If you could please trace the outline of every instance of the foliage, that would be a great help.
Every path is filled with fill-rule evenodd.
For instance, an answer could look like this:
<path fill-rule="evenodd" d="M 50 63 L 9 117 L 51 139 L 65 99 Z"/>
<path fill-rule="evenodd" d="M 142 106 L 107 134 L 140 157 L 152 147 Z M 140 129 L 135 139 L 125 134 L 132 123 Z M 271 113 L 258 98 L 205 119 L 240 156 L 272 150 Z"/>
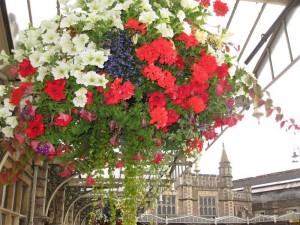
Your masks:
<path fill-rule="evenodd" d="M 234 126 L 242 117 L 237 113 L 258 95 L 256 79 L 243 68 L 237 65 L 233 52 L 235 47 L 226 41 L 227 34 L 225 29 L 209 26 L 207 20 L 211 15 L 224 16 L 228 10 L 227 4 L 217 0 L 210 6 L 210 0 L 121 0 L 79 0 L 73 5 L 66 0 L 61 1 L 63 15 L 42 22 L 38 29 L 31 26 L 20 34 L 19 45 L 12 56 L 2 52 L 0 57 L 3 61 L 2 67 L 9 65 L 13 76 L 21 82 L 0 86 L 0 94 L 3 103 L 0 112 L 1 131 L 3 135 L 2 145 L 13 154 L 18 153 L 16 167 L 9 173 L 1 173 L 1 182 L 7 183 L 15 180 L 28 160 L 42 160 L 59 162 L 62 167 L 61 176 L 69 176 L 75 172 L 86 175 L 86 185 L 104 186 L 104 177 L 109 176 L 110 199 L 119 198 L 113 194 L 116 174 L 124 173 L 124 195 L 121 202 L 124 224 L 135 224 L 135 217 L 138 206 L 147 203 L 143 198 L 152 187 L 154 194 L 159 184 L 160 179 L 168 173 L 168 166 L 179 157 L 195 157 L 203 149 L 203 142 L 217 137 L 216 129 L 225 126 Z M 151 174 L 157 179 L 149 185 L 144 174 Z"/>

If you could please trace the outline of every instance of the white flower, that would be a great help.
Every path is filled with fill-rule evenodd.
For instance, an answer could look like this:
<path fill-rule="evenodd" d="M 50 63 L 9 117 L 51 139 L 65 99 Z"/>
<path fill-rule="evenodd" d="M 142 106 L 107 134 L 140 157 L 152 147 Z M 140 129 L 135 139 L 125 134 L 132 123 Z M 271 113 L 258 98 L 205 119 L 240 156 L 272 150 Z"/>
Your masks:
<path fill-rule="evenodd" d="M 0 69 L 2 69 L 8 65 L 9 65 L 9 61 L 8 63 L 9 57 L 8 55 L 3 49 L 0 54 L 0 61 L 2 61 L 2 64 L 0 65 Z"/>
<path fill-rule="evenodd" d="M 0 85 L 0 97 L 4 96 L 4 95 L 6 92 L 6 86 L 4 85 Z"/>
<path fill-rule="evenodd" d="M 10 103 L 10 99 L 9 98 L 5 98 L 3 101 L 4 105 L 4 107 L 11 111 L 13 111 L 15 108 L 15 106 Z"/>
<path fill-rule="evenodd" d="M 116 0 L 93 0 L 93 1 L 87 4 L 87 7 L 88 5 L 90 11 L 103 11 L 112 5 L 115 1 Z"/>
<path fill-rule="evenodd" d="M 128 0 L 123 3 L 119 3 L 115 5 L 117 6 L 114 7 L 114 10 L 122 10 L 126 11 L 130 6 L 133 2 L 133 0 Z"/>
<path fill-rule="evenodd" d="M 12 113 L 8 108 L 4 107 L 0 109 L 0 118 L 5 118 L 13 115 L 12 114 Z"/>
<path fill-rule="evenodd" d="M 41 28 L 43 31 L 48 30 L 56 30 L 59 26 L 55 21 L 47 20 L 43 20 L 41 23 Z"/>
<path fill-rule="evenodd" d="M 173 17 L 175 16 L 166 8 L 163 8 L 159 9 L 160 14 L 162 18 L 166 18 Z"/>
<path fill-rule="evenodd" d="M 86 95 L 78 95 L 80 96 L 76 96 L 73 100 L 73 103 L 75 107 L 84 107 L 87 101 L 87 99 Z"/>
<path fill-rule="evenodd" d="M 6 124 L 10 126 L 12 128 L 14 128 L 18 125 L 17 118 L 16 116 L 10 116 L 12 117 L 7 117 L 5 123 L 6 121 Z"/>
<path fill-rule="evenodd" d="M 86 43 L 89 41 L 89 37 L 85 34 L 80 34 L 79 36 L 75 36 L 72 40 L 74 44 L 76 49 L 78 50 L 76 51 L 82 51 L 85 47 Z"/>
<path fill-rule="evenodd" d="M 8 138 L 13 138 L 14 137 L 13 134 L 13 128 L 6 126 L 8 127 L 3 127 L 1 130 L 5 137 Z"/>
<path fill-rule="evenodd" d="M 187 34 L 188 35 L 192 34 L 191 33 L 191 26 L 189 25 L 190 24 L 185 21 L 183 21 L 183 32 Z"/>
<path fill-rule="evenodd" d="M 170 37 L 170 38 L 174 36 L 174 34 L 173 30 L 170 26 L 165 23 L 160 23 L 162 24 L 158 24 L 156 27 L 156 28 L 162 35 L 162 37 L 166 37 L 166 38 Z"/>
<path fill-rule="evenodd" d="M 68 15 L 61 20 L 60 27 L 63 28 L 69 27 L 77 22 L 78 18 L 78 17 L 73 14 L 70 14 Z"/>
<path fill-rule="evenodd" d="M 51 72 L 52 72 L 52 76 L 53 75 L 55 80 L 61 79 L 63 78 L 67 78 L 65 79 L 69 78 L 69 69 L 70 69 L 68 64 L 62 61 L 57 62 L 58 64 L 58 66 L 54 67 Z"/>
<path fill-rule="evenodd" d="M 21 49 L 16 49 L 18 50 L 15 49 L 13 50 L 12 51 L 14 55 L 14 59 L 18 61 L 18 62 L 22 62 L 24 58 L 23 54 L 24 55 L 25 54 L 23 50 Z"/>
<path fill-rule="evenodd" d="M 197 31 L 196 29 L 195 36 L 199 43 L 205 44 L 206 41 L 208 36 L 208 33 L 204 31 L 198 30 Z"/>
<path fill-rule="evenodd" d="M 152 10 L 152 6 L 150 5 L 149 0 L 141 0 L 141 2 L 140 6 L 142 10 L 147 11 L 151 11 Z"/>
<path fill-rule="evenodd" d="M 33 52 L 29 57 L 30 60 L 32 65 L 35 67 L 37 67 L 41 66 L 40 60 L 42 55 L 42 53 L 40 51 L 36 50 L 37 51 L 33 51 Z"/>
<path fill-rule="evenodd" d="M 185 13 L 181 10 L 179 10 L 177 14 L 177 17 L 182 23 L 186 17 Z"/>
<path fill-rule="evenodd" d="M 192 9 L 193 9 L 199 6 L 199 2 L 198 2 L 194 0 L 181 0 L 180 3 L 183 8 Z"/>
<path fill-rule="evenodd" d="M 98 84 L 99 75 L 94 71 L 90 71 L 86 73 L 85 77 L 87 81 L 87 84 L 92 86 L 96 86 L 97 82 Z"/>
<path fill-rule="evenodd" d="M 100 86 L 104 88 L 106 88 L 106 83 L 107 85 L 108 81 L 105 77 L 105 75 L 97 75 L 99 76 L 98 80 L 98 84 L 95 86 Z"/>
<path fill-rule="evenodd" d="M 37 78 L 36 76 L 37 81 L 41 81 L 41 82 L 43 81 L 45 76 L 49 74 L 48 68 L 44 67 L 39 67 L 38 69 L 38 73 Z"/>
<path fill-rule="evenodd" d="M 77 84 L 81 84 L 87 86 L 88 86 L 88 83 L 85 77 L 85 74 L 79 70 L 73 72 L 73 76 L 76 78 L 76 82 Z"/>
<path fill-rule="evenodd" d="M 152 23 L 154 21 L 159 18 L 154 11 L 143 11 L 140 15 L 139 17 L 139 21 L 143 23 L 146 23 L 148 25 Z"/>
<path fill-rule="evenodd" d="M 87 89 L 86 89 L 82 87 L 83 88 L 78 89 L 75 93 L 76 96 L 85 96 L 87 93 Z"/>
<path fill-rule="evenodd" d="M 80 55 L 82 60 L 83 65 L 93 65 L 94 59 L 94 51 L 90 50 L 85 50 L 87 51 L 83 51 Z"/>
<path fill-rule="evenodd" d="M 97 65 L 99 68 L 103 68 L 104 66 L 104 61 L 105 63 L 108 59 L 108 57 L 109 56 L 105 55 L 105 51 L 103 51 L 99 50 L 99 51 L 94 52 L 93 56 L 94 55 L 93 65 Z"/>
<path fill-rule="evenodd" d="M 55 45 L 58 42 L 59 38 L 59 34 L 54 30 L 49 30 L 44 34 L 42 35 L 43 41 L 43 43 L 50 44 L 54 43 Z"/>

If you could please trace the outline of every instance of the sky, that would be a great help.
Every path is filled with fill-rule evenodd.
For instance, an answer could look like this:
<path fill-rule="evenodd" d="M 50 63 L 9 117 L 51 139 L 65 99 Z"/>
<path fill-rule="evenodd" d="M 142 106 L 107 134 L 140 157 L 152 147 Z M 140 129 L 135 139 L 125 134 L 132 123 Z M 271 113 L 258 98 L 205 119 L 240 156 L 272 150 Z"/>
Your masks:
<path fill-rule="evenodd" d="M 259 125 L 257 119 L 251 116 L 253 111 L 245 112 L 245 118 L 236 126 L 229 129 L 202 155 L 200 163 L 201 173 L 210 174 L 218 174 L 218 168 L 221 155 L 223 142 L 232 167 L 233 175 L 233 179 L 238 179 L 286 170 L 300 168 L 300 162 L 296 163 L 292 163 L 292 156 L 295 146 L 300 146 L 299 134 L 295 134 L 291 131 L 286 132 L 285 129 L 280 129 L 279 124 L 275 122 L 274 116 L 267 118 L 262 118 Z M 300 123 L 300 104 L 299 79 L 300 63 L 293 66 L 289 71 L 272 86 L 269 90 L 275 106 L 280 106 L 286 118 L 293 118 Z M 262 4 L 252 2 L 240 1 L 238 10 L 228 30 L 234 34 L 231 38 L 233 43 L 243 46 L 256 16 L 260 11 Z M 242 63 L 260 39 L 262 34 L 266 31 L 283 8 L 283 6 L 272 6 L 268 5 L 265 10 L 261 18 L 262 23 L 259 23 L 257 28 L 241 60 Z M 45 1 L 35 0 L 31 0 L 32 12 L 34 26 L 38 26 L 40 21 L 44 19 L 51 18 L 56 14 L 56 0 L 49 0 Z M 24 14 L 24 9 L 26 9 L 26 0 L 6 0 L 8 12 L 14 12 L 17 17 L 17 21 L 20 29 L 25 29 L 29 22 L 28 12 Z M 273 62 L 276 74 L 281 71 L 288 61 L 288 57 L 282 57 L 286 52 L 286 46 L 281 46 L 276 52 L 274 49 L 274 57 Z M 300 31 L 299 30 L 290 36 L 293 47 L 294 58 L 298 56 L 300 51 L 300 45 L 297 44 L 300 37 Z M 224 18 L 219 18 L 211 22 L 211 25 L 217 23 L 226 26 L 230 13 Z M 229 0 L 224 0 L 232 11 L 235 1 Z M 250 70 L 255 65 L 256 61 L 254 60 L 249 65 Z M 299 22 L 300 18 L 294 20 Z M 262 84 L 264 80 L 262 76 Z M 268 73 L 267 68 L 265 73 Z"/>

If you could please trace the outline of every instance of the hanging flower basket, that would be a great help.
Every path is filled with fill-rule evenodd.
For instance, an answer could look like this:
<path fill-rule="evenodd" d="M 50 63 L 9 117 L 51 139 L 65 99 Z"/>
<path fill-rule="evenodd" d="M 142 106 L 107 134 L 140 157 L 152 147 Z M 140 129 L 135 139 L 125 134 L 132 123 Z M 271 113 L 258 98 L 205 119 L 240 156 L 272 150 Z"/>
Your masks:
<path fill-rule="evenodd" d="M 232 53 L 236 47 L 226 42 L 226 29 L 210 26 L 206 21 L 211 15 L 224 16 L 228 10 L 227 5 L 219 0 L 214 1 L 210 6 L 210 1 L 180 0 L 125 0 L 121 1 L 79 0 L 74 5 L 65 0 L 61 3 L 62 15 L 41 23 L 40 27 L 36 28 L 31 26 L 20 33 L 19 44 L 13 55 L 1 54 L 2 66 L 10 65 L 12 74 L 18 82 L 13 85 L 0 86 L 2 105 L 0 112 L 3 141 L 2 145 L 10 152 L 18 152 L 19 158 L 12 172 L 1 173 L 1 182 L 10 182 L 15 180 L 28 160 L 42 160 L 59 162 L 62 167 L 61 176 L 69 176 L 75 172 L 86 175 L 86 185 L 101 186 L 105 176 L 109 177 L 110 199 L 119 198 L 113 194 L 116 172 L 124 174 L 122 213 L 124 225 L 136 224 L 136 211 L 147 189 L 146 173 L 157 174 L 156 187 L 164 170 L 179 157 L 191 157 L 200 153 L 206 140 L 214 139 L 217 135 L 215 129 L 219 127 L 235 125 L 242 117 L 237 113 L 249 97 L 248 92 L 256 82 L 254 78 L 237 64 Z"/>

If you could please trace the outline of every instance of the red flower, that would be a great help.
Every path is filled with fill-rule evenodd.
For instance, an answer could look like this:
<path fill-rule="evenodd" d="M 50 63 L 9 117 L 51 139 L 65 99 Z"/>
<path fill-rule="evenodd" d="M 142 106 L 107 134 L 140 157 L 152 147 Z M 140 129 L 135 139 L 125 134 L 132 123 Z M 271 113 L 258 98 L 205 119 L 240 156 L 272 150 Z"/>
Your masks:
<path fill-rule="evenodd" d="M 176 111 L 173 109 L 169 110 L 168 111 L 168 119 L 167 126 L 169 126 L 177 122 L 180 117 L 180 114 L 176 114 Z"/>
<path fill-rule="evenodd" d="M 56 118 L 55 121 L 54 120 L 56 126 L 60 126 L 64 127 L 69 125 L 72 120 L 72 116 L 67 114 L 61 113 L 60 113 L 59 117 Z"/>
<path fill-rule="evenodd" d="M 231 90 L 231 88 L 230 84 L 228 84 L 227 80 L 223 79 L 219 81 L 216 88 L 216 93 L 219 97 L 221 95 L 228 90 Z"/>
<path fill-rule="evenodd" d="M 85 182 L 86 186 L 92 186 L 96 184 L 96 182 L 91 175 L 90 175 L 86 177 L 86 184 Z"/>
<path fill-rule="evenodd" d="M 66 169 L 64 169 L 64 170 L 59 172 L 59 175 L 63 177 L 70 177 L 72 174 L 70 170 Z"/>
<path fill-rule="evenodd" d="M 19 69 L 18 71 L 22 77 L 28 77 L 26 76 L 32 75 L 36 73 L 36 69 L 31 65 L 31 61 L 27 59 L 23 59 L 23 61 L 19 63 Z"/>
<path fill-rule="evenodd" d="M 217 16 L 225 16 L 226 14 L 229 10 L 229 9 L 226 3 L 221 2 L 220 0 L 216 0 L 213 4 L 213 6 L 214 12 L 215 12 Z"/>
<path fill-rule="evenodd" d="M 154 110 L 153 109 L 158 107 L 161 108 L 165 106 L 166 102 L 166 100 L 163 94 L 159 92 L 154 92 L 150 94 L 148 94 L 149 100 L 149 106 L 150 110 Z"/>
<path fill-rule="evenodd" d="M 201 52 L 202 57 L 199 59 L 197 63 L 199 67 L 203 70 L 208 74 L 209 78 L 213 76 L 214 73 L 217 68 L 217 62 L 215 56 L 211 55 L 206 55 L 204 51 Z"/>
<path fill-rule="evenodd" d="M 185 34 L 187 33 L 182 32 L 180 35 L 175 38 L 175 40 L 182 41 L 186 43 L 186 45 L 185 43 L 186 48 L 194 47 L 198 45 L 198 41 L 194 35 L 193 34 L 189 35 Z"/>
<path fill-rule="evenodd" d="M 178 69 L 179 70 L 183 70 L 185 65 L 185 63 L 183 59 L 183 57 L 178 56 L 176 62 L 175 63 Z"/>
<path fill-rule="evenodd" d="M 216 72 L 218 77 L 221 79 L 225 77 L 229 74 L 228 69 L 228 65 L 225 63 L 221 64 L 223 65 L 217 67 Z"/>
<path fill-rule="evenodd" d="M 153 162 L 155 164 L 159 164 L 161 160 L 162 160 L 164 156 L 163 153 L 159 152 L 157 152 L 154 157 Z"/>
<path fill-rule="evenodd" d="M 195 114 L 196 112 L 196 114 L 201 112 L 205 110 L 206 106 L 203 101 L 201 97 L 196 96 L 192 96 L 189 100 L 188 102 L 190 107 L 192 107 L 194 112 Z"/>
<path fill-rule="evenodd" d="M 127 22 L 125 26 L 125 28 L 128 28 L 126 29 L 130 28 L 134 29 L 136 31 L 140 31 L 142 34 L 143 35 L 147 34 L 146 33 L 146 29 L 145 31 L 146 25 L 146 24 L 140 22 L 140 21 L 132 19 L 131 17 Z"/>
<path fill-rule="evenodd" d="M 124 167 L 125 162 L 123 161 L 118 161 L 115 166 L 115 168 L 120 168 Z"/>
<path fill-rule="evenodd" d="M 66 81 L 63 79 L 57 79 L 59 80 L 47 81 L 44 88 L 44 92 L 49 95 L 50 98 L 57 102 L 61 100 L 66 98 L 66 95 L 64 94 L 65 84 L 66 86 Z"/>
<path fill-rule="evenodd" d="M 18 106 L 20 103 L 22 97 L 26 91 L 28 89 L 33 86 L 32 85 L 32 84 L 27 82 L 23 82 L 25 83 L 22 83 L 20 87 L 16 88 L 13 89 L 11 93 L 10 99 L 10 103 L 13 105 Z"/>
<path fill-rule="evenodd" d="M 97 115 L 93 113 L 87 111 L 83 109 L 79 111 L 80 117 L 86 120 L 91 121 L 95 121 L 97 119 Z"/>
<path fill-rule="evenodd" d="M 32 121 L 28 123 L 28 127 L 25 129 L 25 133 L 32 139 L 37 138 L 35 137 L 40 136 L 44 134 L 44 129 L 43 118 L 41 114 L 37 114 L 33 121 Z"/>
<path fill-rule="evenodd" d="M 93 102 L 93 96 L 92 92 L 88 90 L 86 95 L 87 99 L 86 105 L 91 105 Z"/>
<path fill-rule="evenodd" d="M 199 4 L 207 8 L 208 7 L 210 6 L 210 0 L 200 0 L 200 3 Z"/>
<path fill-rule="evenodd" d="M 139 151 L 135 156 L 132 157 L 132 160 L 136 161 L 140 161 L 144 160 L 144 158 L 140 153 Z"/>
<path fill-rule="evenodd" d="M 135 87 L 134 86 L 130 81 L 126 81 L 120 88 L 120 100 L 126 100 L 130 98 L 134 95 L 134 91 Z"/>
<path fill-rule="evenodd" d="M 157 129 L 166 127 L 168 120 L 168 113 L 166 109 L 164 107 L 162 108 L 156 107 L 158 108 L 155 108 L 151 111 L 150 112 L 151 119 L 150 124 L 154 124 L 154 125 Z"/>

